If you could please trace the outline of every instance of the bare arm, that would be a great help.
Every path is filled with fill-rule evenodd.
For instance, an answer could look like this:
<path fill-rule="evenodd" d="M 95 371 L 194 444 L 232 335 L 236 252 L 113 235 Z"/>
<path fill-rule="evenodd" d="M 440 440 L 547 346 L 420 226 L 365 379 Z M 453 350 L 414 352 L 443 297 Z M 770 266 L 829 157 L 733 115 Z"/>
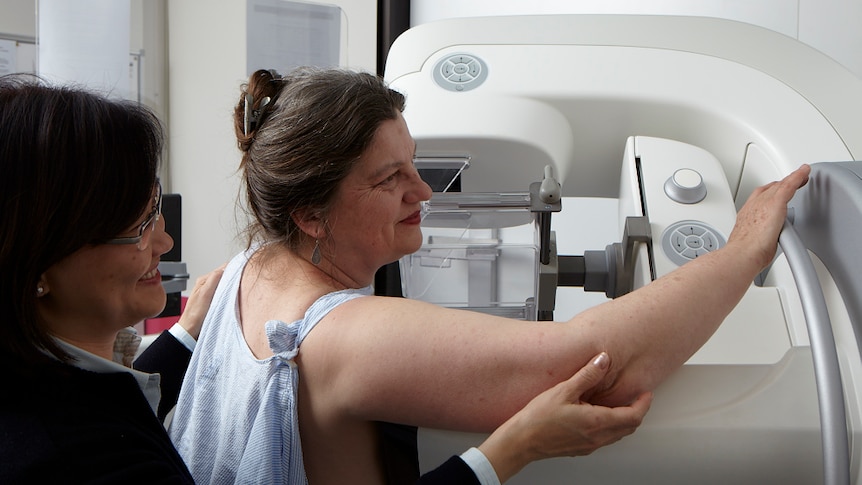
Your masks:
<path fill-rule="evenodd" d="M 577 456 L 587 455 L 599 448 L 613 443 L 634 432 L 641 423 L 652 401 L 652 394 L 644 393 L 630 406 L 613 408 L 591 405 L 583 400 L 583 396 L 606 375 L 610 362 L 608 355 L 603 353 L 593 359 L 573 376 L 539 395 L 491 434 L 478 448 L 493 466 L 501 483 L 509 479 L 531 462 L 552 457 Z"/>
<path fill-rule="evenodd" d="M 581 313 L 567 323 L 514 321 L 473 312 L 443 308 L 420 302 L 394 298 L 361 298 L 342 305 L 325 318 L 305 340 L 298 359 L 315 399 L 315 407 L 329 408 L 320 410 L 367 420 L 383 420 L 431 427 L 490 432 L 523 407 L 535 396 L 572 375 L 603 349 L 615 357 L 607 376 L 591 402 L 613 405 L 627 404 L 668 377 L 708 339 L 746 291 L 756 274 L 772 260 L 786 212 L 786 203 L 807 179 L 809 169 L 806 165 L 783 180 L 757 189 L 741 211 L 726 247 L 695 260 L 639 290 Z"/>
<path fill-rule="evenodd" d="M 606 390 L 593 396 L 592 401 L 610 405 L 627 403 L 642 391 L 653 389 L 694 354 L 710 337 L 746 292 L 756 275 L 772 261 L 776 253 L 778 236 L 787 215 L 787 204 L 798 188 L 807 183 L 810 167 L 804 165 L 779 182 L 770 183 L 755 190 L 738 214 L 736 223 L 725 248 L 698 258 L 642 288 L 614 301 L 586 311 L 581 316 L 595 322 L 611 322 L 605 337 L 617 343 L 615 353 L 622 346 L 628 347 L 620 354 L 614 353 L 614 369 L 610 372 Z"/>

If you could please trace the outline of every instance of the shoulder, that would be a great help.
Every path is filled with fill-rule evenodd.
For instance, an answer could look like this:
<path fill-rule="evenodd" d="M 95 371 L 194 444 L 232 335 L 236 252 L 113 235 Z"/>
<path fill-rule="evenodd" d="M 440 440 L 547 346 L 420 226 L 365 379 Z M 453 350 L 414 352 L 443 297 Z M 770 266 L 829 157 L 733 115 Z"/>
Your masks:
<path fill-rule="evenodd" d="M 362 298 L 355 298 L 344 302 L 330 312 L 331 319 L 346 319 L 352 321 L 367 322 L 373 325 L 381 325 L 385 326 L 403 323 L 407 320 L 420 325 L 430 322 L 440 323 L 445 321 L 460 320 L 469 317 L 476 312 L 467 312 L 422 301 L 400 297 L 370 295 Z"/>
<path fill-rule="evenodd" d="M 150 373 L 184 372 L 192 352 L 187 348 L 168 331 L 163 331 L 141 354 L 133 363 L 133 368 Z"/>
<path fill-rule="evenodd" d="M 321 313 L 312 328 L 307 329 L 303 334 L 300 356 L 305 362 L 315 361 L 314 370 L 319 366 L 331 370 L 340 368 L 337 364 L 349 367 L 353 365 L 348 357 L 358 351 L 363 353 L 367 352 L 390 351 L 394 347 L 416 343 L 416 334 L 431 331 L 448 321 L 455 322 L 458 316 L 448 313 L 454 310 L 419 301 L 404 298 L 368 295 L 345 300 L 334 306 L 327 306 L 326 311 Z"/>
<path fill-rule="evenodd" d="M 340 307 L 352 311 L 371 311 L 375 309 L 410 311 L 429 311 L 433 312 L 440 311 L 444 312 L 450 309 L 437 305 L 418 300 L 392 296 L 378 296 L 368 293 L 364 295 L 354 295 L 350 298 L 346 298 L 344 302 Z M 355 296 L 364 296 L 362 299 Z"/>

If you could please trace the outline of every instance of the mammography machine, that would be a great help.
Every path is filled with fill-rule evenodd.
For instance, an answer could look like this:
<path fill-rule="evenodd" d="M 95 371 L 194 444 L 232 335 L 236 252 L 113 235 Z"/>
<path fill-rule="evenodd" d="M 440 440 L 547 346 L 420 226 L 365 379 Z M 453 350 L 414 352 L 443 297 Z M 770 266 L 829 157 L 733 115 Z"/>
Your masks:
<path fill-rule="evenodd" d="M 637 433 L 586 457 L 552 459 L 532 464 L 508 483 L 649 484 L 862 484 L 862 357 L 862 263 L 855 253 L 862 245 L 862 161 L 862 118 L 862 81 L 820 52 L 776 32 L 729 20 L 693 17 L 606 15 L 557 15 L 450 19 L 416 26 L 397 39 L 388 55 L 385 76 L 391 86 L 407 95 L 406 119 L 417 144 L 417 166 L 430 177 L 457 178 L 459 193 L 433 195 L 422 226 L 427 239 L 418 253 L 400 261 L 405 296 L 528 320 L 569 318 L 583 306 L 628 292 L 725 243 L 738 210 L 755 187 L 780 178 L 805 162 L 813 165 L 812 180 L 794 198 L 775 262 L 751 286 L 741 302 L 702 349 L 657 390 L 651 410 Z M 420 460 L 423 471 L 483 439 L 476 434 L 420 429 Z"/>

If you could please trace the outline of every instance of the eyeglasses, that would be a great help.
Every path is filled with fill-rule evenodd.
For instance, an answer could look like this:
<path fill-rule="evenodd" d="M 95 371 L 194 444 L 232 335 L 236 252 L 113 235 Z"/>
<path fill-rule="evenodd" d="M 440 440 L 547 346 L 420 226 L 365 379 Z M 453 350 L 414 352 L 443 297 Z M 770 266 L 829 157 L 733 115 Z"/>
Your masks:
<path fill-rule="evenodd" d="M 112 238 L 105 241 L 105 244 L 137 244 L 137 248 L 142 251 L 148 248 L 154 231 L 161 214 L 162 198 L 162 186 L 157 182 L 157 194 L 154 198 L 154 203 L 152 210 L 139 228 L 138 236 Z"/>

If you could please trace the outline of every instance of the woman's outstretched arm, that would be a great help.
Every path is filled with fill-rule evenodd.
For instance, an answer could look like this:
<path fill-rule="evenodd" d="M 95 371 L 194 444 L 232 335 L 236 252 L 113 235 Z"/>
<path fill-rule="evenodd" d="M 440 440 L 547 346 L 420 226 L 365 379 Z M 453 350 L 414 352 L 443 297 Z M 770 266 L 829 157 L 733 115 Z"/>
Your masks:
<path fill-rule="evenodd" d="M 738 302 L 758 273 L 773 259 L 789 199 L 807 180 L 810 168 L 803 166 L 780 181 L 756 189 L 742 209 L 726 246 L 695 260 L 629 294 L 590 309 L 565 322 L 523 322 L 398 298 L 376 297 L 360 298 L 339 306 L 308 335 L 298 358 L 307 385 L 314 386 L 315 412 L 373 420 L 407 423 L 427 427 L 489 432 L 499 426 L 539 394 L 568 378 L 602 350 L 614 357 L 608 372 L 588 401 L 611 406 L 626 405 L 657 386 L 703 345 Z"/>

